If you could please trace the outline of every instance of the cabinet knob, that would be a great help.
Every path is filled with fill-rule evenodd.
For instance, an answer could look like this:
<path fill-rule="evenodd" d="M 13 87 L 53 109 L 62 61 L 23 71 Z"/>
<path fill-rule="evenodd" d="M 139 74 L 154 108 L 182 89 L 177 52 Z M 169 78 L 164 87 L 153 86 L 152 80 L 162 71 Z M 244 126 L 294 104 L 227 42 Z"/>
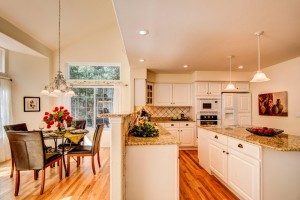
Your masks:
<path fill-rule="evenodd" d="M 174 126 L 174 124 L 171 124 L 171 126 Z"/>
<path fill-rule="evenodd" d="M 218 139 L 218 136 L 216 134 L 214 138 L 217 139 Z"/>
<path fill-rule="evenodd" d="M 229 153 L 230 152 L 226 152 L 227 156 Z"/>
<path fill-rule="evenodd" d="M 227 152 L 223 150 L 223 153 Z"/>
<path fill-rule="evenodd" d="M 238 144 L 239 149 L 240 148 L 243 148 L 243 145 L 242 144 Z"/>
<path fill-rule="evenodd" d="M 186 126 L 189 126 L 189 124 L 186 124 Z"/>

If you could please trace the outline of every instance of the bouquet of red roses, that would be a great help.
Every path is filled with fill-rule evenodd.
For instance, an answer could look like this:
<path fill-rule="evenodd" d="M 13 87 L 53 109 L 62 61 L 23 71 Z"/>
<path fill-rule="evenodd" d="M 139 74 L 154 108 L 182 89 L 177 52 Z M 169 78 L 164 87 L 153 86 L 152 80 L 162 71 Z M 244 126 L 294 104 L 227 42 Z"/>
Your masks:
<path fill-rule="evenodd" d="M 64 120 L 67 124 L 71 124 L 71 123 L 73 119 L 70 115 L 70 112 L 62 106 L 58 107 L 56 107 L 51 111 L 53 111 L 52 113 L 46 112 L 45 113 L 44 118 L 43 116 L 43 120 L 47 125 L 48 130 L 53 125 L 56 123 L 56 126 L 60 132 L 64 127 Z"/>

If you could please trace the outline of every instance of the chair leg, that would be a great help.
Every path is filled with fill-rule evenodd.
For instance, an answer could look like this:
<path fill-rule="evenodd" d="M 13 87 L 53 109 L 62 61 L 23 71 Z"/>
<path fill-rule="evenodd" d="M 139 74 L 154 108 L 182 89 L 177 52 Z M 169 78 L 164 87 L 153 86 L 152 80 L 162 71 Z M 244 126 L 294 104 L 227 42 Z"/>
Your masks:
<path fill-rule="evenodd" d="M 77 167 L 81 166 L 80 165 L 80 156 L 77 156 Z"/>
<path fill-rule="evenodd" d="M 34 170 L 34 180 L 37 180 L 38 179 L 38 175 L 39 171 L 38 170 Z"/>
<path fill-rule="evenodd" d="M 59 166 L 59 177 L 61 181 L 62 179 L 62 160 L 61 158 L 58 162 Z"/>
<path fill-rule="evenodd" d="M 94 155 L 92 155 L 91 158 L 92 164 L 92 168 L 94 175 L 96 175 L 95 166 L 94 159 Z"/>
<path fill-rule="evenodd" d="M 97 155 L 98 164 L 99 168 L 101 168 L 100 157 L 100 152 L 98 152 Z"/>
<path fill-rule="evenodd" d="M 42 180 L 41 185 L 40 195 L 42 195 L 44 191 L 45 179 L 45 169 L 42 169 L 42 179 L 41 182 Z"/>
<path fill-rule="evenodd" d="M 16 178 L 15 187 L 15 191 L 14 195 L 17 196 L 18 196 L 20 183 L 20 171 L 18 170 L 16 170 Z"/>
<path fill-rule="evenodd" d="M 71 156 L 67 155 L 67 173 L 70 174 L 70 157 Z"/>
<path fill-rule="evenodd" d="M 12 162 L 11 165 L 12 163 L 11 168 L 11 172 L 10 176 L 12 179 L 13 176 L 15 163 L 14 160 L 13 156 L 11 159 Z"/>

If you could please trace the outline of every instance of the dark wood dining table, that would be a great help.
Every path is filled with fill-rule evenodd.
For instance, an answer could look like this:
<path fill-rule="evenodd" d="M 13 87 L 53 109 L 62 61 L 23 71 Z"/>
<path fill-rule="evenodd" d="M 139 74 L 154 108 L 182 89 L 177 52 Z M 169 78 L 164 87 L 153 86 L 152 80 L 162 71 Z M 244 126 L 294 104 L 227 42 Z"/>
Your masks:
<path fill-rule="evenodd" d="M 68 177 L 69 175 L 66 167 L 65 156 L 66 153 L 75 147 L 71 145 L 71 141 L 69 146 L 68 144 L 67 146 L 66 139 L 71 139 L 73 137 L 70 135 L 74 135 L 75 137 L 84 138 L 85 136 L 89 131 L 85 129 L 70 129 L 60 133 L 59 133 L 54 130 L 43 130 L 43 139 L 46 140 L 53 140 L 55 144 L 54 151 L 54 152 L 58 152 L 62 154 L 63 156 L 63 165 L 65 172 L 65 176 Z M 58 140 L 61 139 L 61 150 L 59 150 L 58 145 Z M 71 133 L 66 137 L 67 132 Z"/>

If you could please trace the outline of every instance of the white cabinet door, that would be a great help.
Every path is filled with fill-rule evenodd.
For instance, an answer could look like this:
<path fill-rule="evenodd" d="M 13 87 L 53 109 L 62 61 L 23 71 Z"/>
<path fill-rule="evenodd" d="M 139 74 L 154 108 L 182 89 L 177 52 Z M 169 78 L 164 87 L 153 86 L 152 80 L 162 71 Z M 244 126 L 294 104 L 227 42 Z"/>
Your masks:
<path fill-rule="evenodd" d="M 180 130 L 177 128 L 166 128 L 167 131 L 172 135 L 179 140 L 180 139 L 180 135 L 179 137 Z"/>
<path fill-rule="evenodd" d="M 209 149 L 210 161 L 210 169 L 221 179 L 226 183 L 227 181 L 227 153 L 226 155 L 227 150 L 227 146 L 220 144 L 211 140 L 210 141 Z"/>
<path fill-rule="evenodd" d="M 223 93 L 222 97 L 222 101 L 223 105 L 222 104 L 223 110 L 234 109 L 234 102 L 235 94 L 231 93 Z"/>
<path fill-rule="evenodd" d="M 243 154 L 232 149 L 229 149 L 228 162 L 228 182 L 229 186 L 245 199 L 250 200 L 259 200 L 260 198 L 260 163 L 259 161 L 252 158 Z"/>
<path fill-rule="evenodd" d="M 209 95 L 218 96 L 222 95 L 221 94 L 222 88 L 221 83 L 217 82 L 210 82 L 209 85 Z"/>
<path fill-rule="evenodd" d="M 237 82 L 235 85 L 238 92 L 249 92 L 250 87 L 249 89 L 249 83 L 245 82 Z"/>
<path fill-rule="evenodd" d="M 207 82 L 197 82 L 196 85 L 196 90 L 195 88 L 196 92 L 196 96 L 206 96 L 208 95 L 209 87 L 209 83 Z"/>
<path fill-rule="evenodd" d="M 169 106 L 173 105 L 172 102 L 172 84 L 155 84 L 154 87 L 154 105 L 157 106 Z"/>
<path fill-rule="evenodd" d="M 208 131 L 204 129 L 200 128 L 197 129 L 198 135 L 198 157 L 200 166 L 202 166 L 206 171 L 210 173 L 209 148 L 209 143 L 211 135 L 212 134 Z"/>
<path fill-rule="evenodd" d="M 237 98 L 238 110 L 239 113 L 251 113 L 251 94 L 249 93 L 245 93 L 247 94 L 237 94 Z"/>
<path fill-rule="evenodd" d="M 173 84 L 173 102 L 172 102 L 174 106 L 190 106 L 190 92 L 191 88 L 190 84 Z"/>
<path fill-rule="evenodd" d="M 251 113 L 239 113 L 237 116 L 238 125 L 241 126 L 245 127 L 246 126 L 251 126 L 252 124 L 252 122 Z"/>
<path fill-rule="evenodd" d="M 180 146 L 194 146 L 195 137 L 194 128 L 181 128 L 180 131 L 180 144 L 181 142 Z"/>

